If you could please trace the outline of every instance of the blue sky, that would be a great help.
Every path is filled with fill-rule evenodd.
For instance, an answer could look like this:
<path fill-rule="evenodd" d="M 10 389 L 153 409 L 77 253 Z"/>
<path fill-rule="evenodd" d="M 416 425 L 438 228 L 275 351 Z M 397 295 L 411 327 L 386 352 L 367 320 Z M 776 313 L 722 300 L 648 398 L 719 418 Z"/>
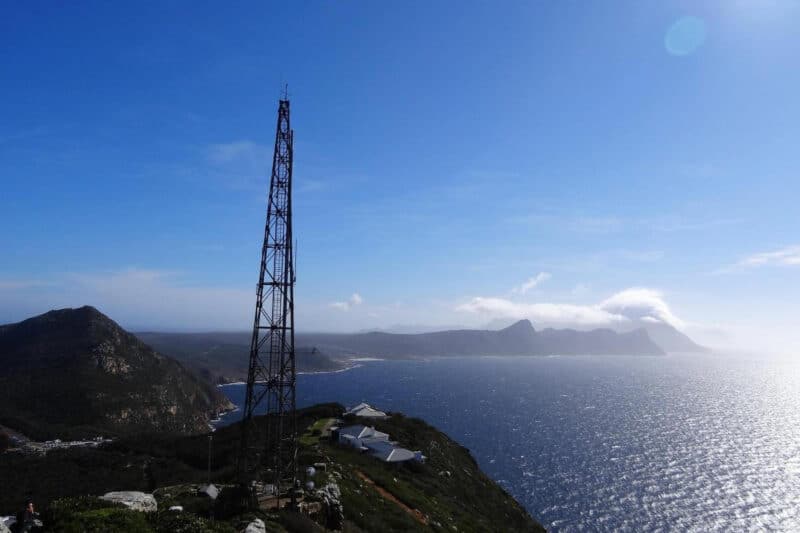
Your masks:
<path fill-rule="evenodd" d="M 800 125 L 799 6 L 793 2 L 717 2 L 392 2 L 212 3 L 186 2 L 11 4 L 0 7 L 0 228 L 0 322 L 14 321 L 51 308 L 94 304 L 127 327 L 154 329 L 246 329 L 251 321 L 277 100 L 282 83 L 289 83 L 295 139 L 295 232 L 299 241 L 297 312 L 299 329 L 350 330 L 401 325 L 478 325 L 529 316 L 538 325 L 602 325 L 630 309 L 667 309 L 678 325 L 710 343 L 800 345 L 792 329 L 800 299 L 800 224 L 797 211 Z"/>

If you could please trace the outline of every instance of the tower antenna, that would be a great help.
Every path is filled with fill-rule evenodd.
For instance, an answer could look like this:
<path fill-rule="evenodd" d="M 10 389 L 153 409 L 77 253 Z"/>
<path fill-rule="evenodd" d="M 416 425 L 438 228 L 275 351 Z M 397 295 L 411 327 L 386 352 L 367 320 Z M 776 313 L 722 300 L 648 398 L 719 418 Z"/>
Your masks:
<path fill-rule="evenodd" d="M 295 284 L 292 227 L 292 188 L 293 132 L 290 125 L 290 104 L 286 85 L 283 97 L 279 102 L 274 151 L 259 275 L 244 408 L 241 427 L 241 445 L 238 464 L 239 481 L 247 490 L 251 505 L 263 498 L 278 497 L 278 503 L 288 490 L 292 506 L 296 503 L 295 487 L 297 478 L 296 395 L 296 371 L 294 341 L 294 288 Z M 255 418 L 256 410 L 263 404 L 267 408 L 263 423 Z"/>

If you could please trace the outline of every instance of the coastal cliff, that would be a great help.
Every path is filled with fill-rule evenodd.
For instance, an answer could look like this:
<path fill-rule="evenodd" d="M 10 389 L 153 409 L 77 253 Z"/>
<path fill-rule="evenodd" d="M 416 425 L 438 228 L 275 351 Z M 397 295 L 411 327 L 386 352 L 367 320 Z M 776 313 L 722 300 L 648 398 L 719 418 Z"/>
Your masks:
<path fill-rule="evenodd" d="M 237 423 L 214 432 L 211 480 L 222 490 L 215 502 L 198 496 L 198 488 L 207 480 L 208 436 L 132 435 L 95 448 L 56 450 L 43 455 L 24 455 L 17 452 L 0 453 L 0 479 L 19 479 L 16 492 L 2 491 L 0 514 L 9 514 L 22 505 L 25 495 L 33 496 L 42 510 L 46 525 L 61 530 L 126 531 L 136 523 L 136 531 L 196 531 L 237 532 L 257 519 L 264 521 L 266 531 L 315 531 L 338 530 L 351 532 L 394 531 L 545 531 L 514 498 L 482 472 L 468 450 L 423 421 L 396 413 L 370 424 L 404 446 L 423 453 L 426 461 L 394 464 L 337 444 L 328 431 L 333 421 L 340 420 L 343 424 L 366 423 L 343 415 L 344 410 L 339 404 L 324 404 L 298 411 L 299 447 L 298 459 L 302 481 L 314 481 L 314 488 L 305 487 L 303 498 L 307 512 L 248 511 L 235 506 L 235 461 L 240 429 Z M 151 492 L 158 502 L 158 511 L 146 514 L 97 499 L 111 490 Z M 313 478 L 305 474 L 307 466 L 318 464 Z M 184 508 L 179 516 L 167 510 L 175 505 Z"/>

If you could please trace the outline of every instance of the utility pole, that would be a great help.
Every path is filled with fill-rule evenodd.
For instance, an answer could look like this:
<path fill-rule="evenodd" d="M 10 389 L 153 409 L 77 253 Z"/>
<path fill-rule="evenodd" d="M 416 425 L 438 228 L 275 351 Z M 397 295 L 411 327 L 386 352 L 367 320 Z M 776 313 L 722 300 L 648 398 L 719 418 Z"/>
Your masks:
<path fill-rule="evenodd" d="M 211 483 L 212 459 L 212 448 L 213 434 L 209 434 L 208 441 L 208 469 L 207 484 L 210 485 Z"/>

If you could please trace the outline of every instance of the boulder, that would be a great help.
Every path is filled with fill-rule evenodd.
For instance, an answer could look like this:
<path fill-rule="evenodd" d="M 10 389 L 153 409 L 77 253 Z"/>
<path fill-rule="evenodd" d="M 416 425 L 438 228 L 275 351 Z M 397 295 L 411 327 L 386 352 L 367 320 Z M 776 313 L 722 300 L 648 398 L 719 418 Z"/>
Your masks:
<path fill-rule="evenodd" d="M 212 484 L 208 484 L 201 487 L 198 492 L 199 495 L 206 496 L 212 500 L 216 500 L 219 495 L 219 490 L 216 486 Z"/>
<path fill-rule="evenodd" d="M 104 500 L 123 504 L 133 510 L 145 512 L 153 512 L 157 511 L 157 504 L 156 500 L 152 494 L 148 494 L 136 491 L 117 491 L 107 493 L 100 498 Z"/>
<path fill-rule="evenodd" d="M 240 533 L 266 533 L 266 526 L 262 519 L 255 519 L 253 522 L 249 523 L 245 529 Z"/>
<path fill-rule="evenodd" d="M 327 484 L 318 491 L 318 496 L 322 497 L 322 506 L 324 511 L 325 521 L 325 528 L 336 531 L 341 530 L 344 522 L 344 515 L 340 489 L 336 483 L 332 482 Z"/>

